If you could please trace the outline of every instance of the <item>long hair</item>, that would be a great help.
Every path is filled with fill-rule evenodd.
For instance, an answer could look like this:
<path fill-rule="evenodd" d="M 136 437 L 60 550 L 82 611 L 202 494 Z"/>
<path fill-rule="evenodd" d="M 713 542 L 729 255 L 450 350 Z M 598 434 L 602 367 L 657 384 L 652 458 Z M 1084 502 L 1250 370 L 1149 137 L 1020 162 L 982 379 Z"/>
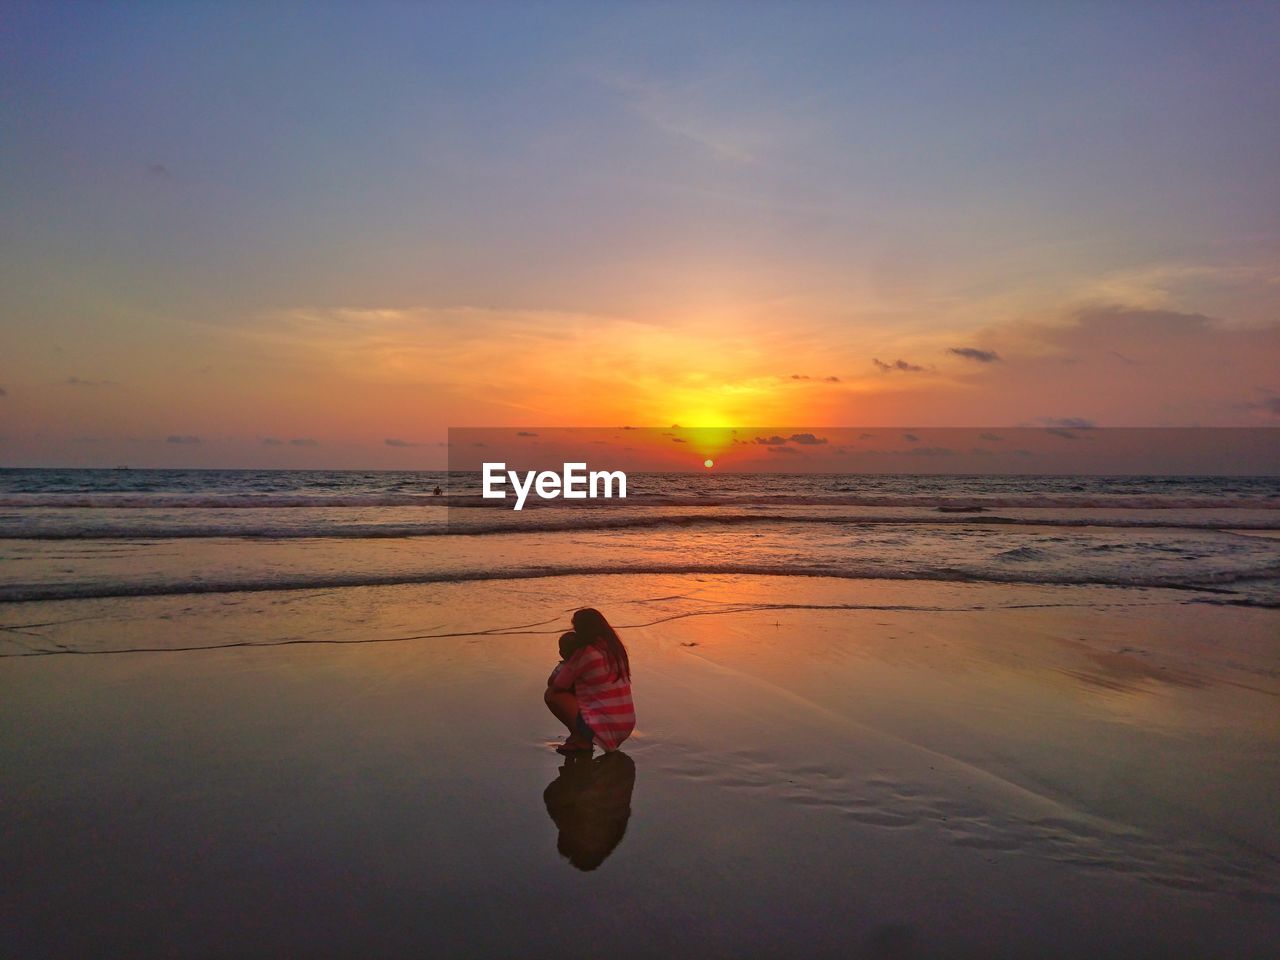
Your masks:
<path fill-rule="evenodd" d="M 614 680 L 630 678 L 629 658 L 626 648 L 617 633 L 599 611 L 593 608 L 583 608 L 573 613 L 572 620 L 575 631 L 586 644 L 597 644 L 603 647 L 607 663 Z"/>

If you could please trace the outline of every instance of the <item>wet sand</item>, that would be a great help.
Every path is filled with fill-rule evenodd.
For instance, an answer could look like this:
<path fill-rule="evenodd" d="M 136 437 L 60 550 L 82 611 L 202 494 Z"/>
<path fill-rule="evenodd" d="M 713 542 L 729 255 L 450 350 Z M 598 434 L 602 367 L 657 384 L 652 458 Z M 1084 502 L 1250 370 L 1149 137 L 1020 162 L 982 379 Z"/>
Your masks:
<path fill-rule="evenodd" d="M 284 593 L 16 604 L 0 609 L 0 767 L 4 801 L 0 950 L 6 956 L 342 957 L 477 956 L 1266 957 L 1280 936 L 1280 611 L 1190 603 L 1180 591 L 720 576 L 616 576 Z M 639 727 L 620 757 L 570 764 L 549 748 L 560 735 L 540 697 L 568 611 L 589 602 L 619 624 L 632 653 Z"/>

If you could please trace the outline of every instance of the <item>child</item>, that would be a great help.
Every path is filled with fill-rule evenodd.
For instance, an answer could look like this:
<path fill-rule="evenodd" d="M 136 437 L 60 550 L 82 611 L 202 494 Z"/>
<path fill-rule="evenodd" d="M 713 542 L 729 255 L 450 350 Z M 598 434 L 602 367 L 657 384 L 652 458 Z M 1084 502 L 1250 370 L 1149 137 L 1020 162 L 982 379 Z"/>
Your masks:
<path fill-rule="evenodd" d="M 559 639 L 559 646 L 560 662 L 556 664 L 547 681 L 549 687 L 554 686 L 556 677 L 576 650 L 582 645 L 579 641 L 574 631 L 569 631 L 562 634 Z"/>
<path fill-rule="evenodd" d="M 548 707 L 565 726 L 571 735 L 556 751 L 567 754 L 584 752 L 589 755 L 596 743 L 609 752 L 615 751 L 634 729 L 635 715 L 631 692 L 629 659 L 625 647 L 615 631 L 599 611 L 587 608 L 573 614 L 574 631 L 562 637 L 562 645 L 570 635 L 576 647 L 568 658 L 552 673 L 544 699 Z"/>

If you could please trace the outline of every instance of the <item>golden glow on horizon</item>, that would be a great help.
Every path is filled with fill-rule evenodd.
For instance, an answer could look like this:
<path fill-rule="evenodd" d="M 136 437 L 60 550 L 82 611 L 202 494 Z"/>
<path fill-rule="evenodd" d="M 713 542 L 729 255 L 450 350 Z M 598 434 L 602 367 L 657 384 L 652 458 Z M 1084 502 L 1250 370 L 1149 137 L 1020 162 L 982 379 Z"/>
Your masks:
<path fill-rule="evenodd" d="M 685 409 L 674 417 L 673 422 L 683 427 L 696 428 L 702 428 L 713 427 L 718 428 L 731 427 L 735 421 L 741 418 L 729 415 L 720 409 L 704 406 L 694 406 Z"/>
<path fill-rule="evenodd" d="M 679 433 L 681 437 L 695 453 L 705 458 L 705 466 L 709 467 L 713 465 L 715 457 L 720 456 L 732 446 L 737 430 L 727 427 L 710 428 L 693 428 Z"/>
<path fill-rule="evenodd" d="M 438 468 L 446 461 L 444 433 L 449 427 L 546 424 L 572 428 L 624 423 L 651 428 L 667 469 L 691 469 L 711 459 L 716 470 L 738 470 L 772 449 L 733 429 L 734 424 L 962 424 L 1090 420 L 1106 426 L 1179 419 L 1242 426 L 1274 423 L 1266 393 L 1219 385 L 1220 370 L 1230 367 L 1238 384 L 1266 384 L 1275 367 L 1275 327 L 1231 327 L 1191 316 L 1108 308 L 1032 322 L 903 334 L 863 324 L 825 326 L 822 314 L 674 317 L 660 325 L 618 317 L 497 309 L 301 309 L 245 318 L 241 322 L 185 328 L 180 347 L 203 364 L 194 369 L 146 355 L 168 334 L 158 326 L 133 341 L 84 340 L 98 366 L 70 367 L 60 355 L 5 383 L 1 411 L 31 425 L 29 436 L 6 440 L 7 463 L 84 465 Z M 985 363 L 952 351 L 955 343 L 982 349 L 999 359 Z M 36 356 L 40 340 L 19 338 L 19 345 Z M 1168 392 L 1169 371 L 1177 371 L 1178 393 Z M 820 452 L 791 446 L 788 454 Z"/>

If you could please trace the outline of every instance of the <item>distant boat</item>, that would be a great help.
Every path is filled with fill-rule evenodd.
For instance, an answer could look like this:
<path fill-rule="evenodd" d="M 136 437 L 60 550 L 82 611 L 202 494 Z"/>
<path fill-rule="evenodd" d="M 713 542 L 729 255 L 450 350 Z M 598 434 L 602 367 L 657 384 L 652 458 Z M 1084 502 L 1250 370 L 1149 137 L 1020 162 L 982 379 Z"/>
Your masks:
<path fill-rule="evenodd" d="M 127 465 L 117 465 L 111 469 L 118 471 L 126 471 L 132 469 Z"/>

